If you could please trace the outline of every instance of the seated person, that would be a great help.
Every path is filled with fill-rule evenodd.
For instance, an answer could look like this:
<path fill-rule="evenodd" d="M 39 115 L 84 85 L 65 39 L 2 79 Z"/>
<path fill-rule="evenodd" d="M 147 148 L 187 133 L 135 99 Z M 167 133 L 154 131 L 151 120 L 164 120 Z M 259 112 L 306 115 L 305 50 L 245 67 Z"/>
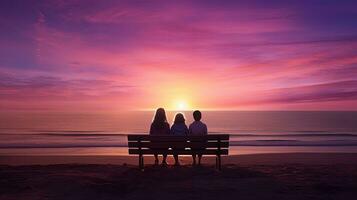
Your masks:
<path fill-rule="evenodd" d="M 174 123 L 171 128 L 171 134 L 177 136 L 183 136 L 188 135 L 188 129 L 185 123 L 185 119 L 183 114 L 181 113 L 177 113 L 175 117 Z M 176 154 L 174 154 L 175 164 L 177 167 L 179 164 L 178 155 Z M 183 149 L 177 149 L 177 148 L 174 150 L 185 150 Z"/>
<path fill-rule="evenodd" d="M 163 108 L 159 108 L 156 112 L 152 123 L 150 129 L 150 135 L 169 135 L 170 133 L 170 126 L 167 121 L 165 110 Z M 166 160 L 167 156 L 166 154 L 163 154 L 163 158 L 162 163 L 163 165 L 167 165 L 167 164 Z M 158 158 L 158 154 L 154 154 L 155 158 L 155 165 L 158 165 L 159 161 Z M 160 150 L 159 148 L 158 150 Z"/>
<path fill-rule="evenodd" d="M 200 111 L 198 110 L 197 110 L 193 112 L 193 117 L 195 121 L 189 125 L 189 135 L 196 136 L 194 135 L 201 136 L 201 135 L 203 136 L 208 134 L 207 127 L 203 122 L 201 122 L 202 115 Z M 192 156 L 193 160 L 193 165 L 196 165 L 196 156 L 195 152 Z M 202 154 L 198 154 L 198 159 L 199 157 L 198 163 L 200 166 L 201 162 Z M 201 150 L 205 148 L 200 148 L 198 149 L 193 149 L 196 150 Z"/>

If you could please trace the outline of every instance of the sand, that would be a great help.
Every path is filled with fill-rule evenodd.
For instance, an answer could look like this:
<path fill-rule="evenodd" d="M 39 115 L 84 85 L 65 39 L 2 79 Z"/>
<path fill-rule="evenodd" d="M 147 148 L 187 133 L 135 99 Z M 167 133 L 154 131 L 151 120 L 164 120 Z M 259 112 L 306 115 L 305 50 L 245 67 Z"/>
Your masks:
<path fill-rule="evenodd" d="M 223 157 L 223 171 L 218 171 L 214 168 L 213 157 L 205 158 L 203 167 L 193 167 L 189 164 L 192 160 L 188 157 L 181 158 L 182 166 L 178 167 L 158 167 L 152 166 L 152 158 L 146 158 L 147 164 L 144 171 L 140 171 L 137 167 L 137 158 L 122 156 L 64 156 L 50 157 L 42 156 L 38 157 L 18 156 L 14 157 L 0 156 L 0 199 L 135 199 L 279 199 L 357 199 L 357 154 L 308 153 L 298 154 L 265 154 L 234 156 Z"/>

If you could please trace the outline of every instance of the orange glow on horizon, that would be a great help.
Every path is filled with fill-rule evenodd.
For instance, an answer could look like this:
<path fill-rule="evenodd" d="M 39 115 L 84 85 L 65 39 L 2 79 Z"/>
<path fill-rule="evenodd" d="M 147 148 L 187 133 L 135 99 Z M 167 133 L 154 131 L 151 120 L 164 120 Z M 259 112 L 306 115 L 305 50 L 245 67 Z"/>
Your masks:
<path fill-rule="evenodd" d="M 332 4 L 328 6 L 318 3 L 306 4 L 300 1 L 290 4 L 272 4 L 264 7 L 256 2 L 248 3 L 229 1 L 220 4 L 218 10 L 216 3 L 200 1 L 194 3 L 170 2 L 160 0 L 155 2 L 115 1 L 108 3 L 97 1 L 90 5 L 84 1 L 45 3 L 29 3 L 20 10 L 10 2 L 0 5 L 5 11 L 0 23 L 6 25 L 0 36 L 1 43 L 0 82 L 0 111 L 5 111 L 116 112 L 139 110 L 152 110 L 159 107 L 172 110 L 357 110 L 357 55 L 357 41 L 354 20 L 348 20 L 354 13 L 355 2 Z M 303 12 L 296 12 L 296 8 L 307 9 Z M 320 8 L 325 12 L 310 12 Z"/>

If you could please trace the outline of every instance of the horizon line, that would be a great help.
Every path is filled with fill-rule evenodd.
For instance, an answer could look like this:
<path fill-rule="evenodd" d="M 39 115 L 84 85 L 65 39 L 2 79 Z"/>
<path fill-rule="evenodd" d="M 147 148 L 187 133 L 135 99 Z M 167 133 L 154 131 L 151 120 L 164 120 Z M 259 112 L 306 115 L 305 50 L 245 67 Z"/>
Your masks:
<path fill-rule="evenodd" d="M 187 109 L 183 110 L 171 109 L 165 109 L 165 111 L 172 112 L 188 112 L 198 110 L 208 112 L 357 112 L 357 110 L 280 110 L 276 109 L 272 110 L 253 110 L 237 109 Z M 43 112 L 52 113 L 104 113 L 111 113 L 132 112 L 153 112 L 157 110 L 155 109 L 130 109 L 128 110 L 124 110 L 118 111 L 108 110 L 102 111 L 104 110 L 85 110 L 73 111 L 45 110 L 3 110 L 0 112 L 32 112 L 45 113 Z"/>

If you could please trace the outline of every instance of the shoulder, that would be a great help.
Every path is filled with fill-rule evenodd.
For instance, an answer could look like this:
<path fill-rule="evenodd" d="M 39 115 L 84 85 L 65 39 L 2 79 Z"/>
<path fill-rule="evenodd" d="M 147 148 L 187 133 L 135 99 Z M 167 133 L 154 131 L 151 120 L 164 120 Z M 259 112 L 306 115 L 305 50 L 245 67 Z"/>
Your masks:
<path fill-rule="evenodd" d="M 197 123 L 201 126 L 206 126 L 206 124 L 201 121 L 200 121 Z"/>
<path fill-rule="evenodd" d="M 167 121 L 165 124 L 165 127 L 170 128 L 170 125 Z"/>

